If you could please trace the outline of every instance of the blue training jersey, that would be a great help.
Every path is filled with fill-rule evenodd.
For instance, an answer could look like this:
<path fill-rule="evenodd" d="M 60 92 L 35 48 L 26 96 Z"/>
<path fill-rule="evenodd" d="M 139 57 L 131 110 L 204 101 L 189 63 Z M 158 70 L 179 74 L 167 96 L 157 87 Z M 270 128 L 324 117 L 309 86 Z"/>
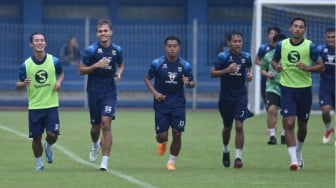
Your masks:
<path fill-rule="evenodd" d="M 222 70 L 227 68 L 230 64 L 235 63 L 239 66 L 239 70 L 237 72 L 231 73 L 226 74 L 220 77 L 220 96 L 228 96 L 237 97 L 241 96 L 242 93 L 246 91 L 246 86 L 247 68 L 252 66 L 251 55 L 247 52 L 242 52 L 238 54 L 232 53 L 231 49 L 225 51 L 220 53 L 217 57 L 217 61 L 215 62 L 214 69 L 217 70 Z"/>
<path fill-rule="evenodd" d="M 148 75 L 150 79 L 154 78 L 154 87 L 157 91 L 166 96 L 165 102 L 158 102 L 154 99 L 154 106 L 159 105 L 164 105 L 167 107 L 173 107 L 171 108 L 178 107 L 184 107 L 186 103 L 184 92 L 184 84 L 182 78 L 183 76 L 188 77 L 189 81 L 193 81 L 194 78 L 192 72 L 191 64 L 182 58 L 180 56 L 176 62 L 169 62 L 165 56 L 160 57 L 160 58 L 153 60 L 148 71 Z"/>
<path fill-rule="evenodd" d="M 267 53 L 275 48 L 275 47 L 267 43 L 263 44 L 259 47 L 257 54 L 257 55 L 259 58 L 263 58 L 265 55 Z"/>
<path fill-rule="evenodd" d="M 24 61 L 21 65 L 19 69 L 19 80 L 23 82 L 27 77 L 26 72 L 26 64 L 25 62 L 27 61 Z M 62 71 L 62 66 L 59 59 L 58 58 L 53 56 L 53 60 L 55 68 L 55 71 L 57 75 L 61 74 L 63 70 Z M 46 55 L 42 61 L 40 61 L 37 59 L 32 55 L 31 58 L 35 64 L 36 63 L 38 65 L 42 64 L 46 60 L 47 54 Z"/>
<path fill-rule="evenodd" d="M 104 57 L 109 59 L 110 61 L 108 66 L 103 68 L 98 68 L 94 70 L 88 74 L 87 87 L 87 92 L 91 93 L 100 94 L 112 93 L 116 93 L 116 85 L 114 79 L 117 68 L 117 64 L 122 64 L 123 62 L 122 48 L 119 46 L 113 43 L 107 48 L 103 47 L 99 42 L 95 42 L 89 46 L 86 49 L 82 59 L 84 60 L 81 62 L 88 66 L 94 64 Z"/>
<path fill-rule="evenodd" d="M 333 80 L 335 83 L 335 48 L 329 48 L 326 44 L 322 44 L 317 47 L 318 49 L 319 54 L 322 58 L 323 62 L 325 66 L 325 70 L 324 72 L 320 74 L 321 81 L 324 80 L 329 80 L 327 81 Z"/>

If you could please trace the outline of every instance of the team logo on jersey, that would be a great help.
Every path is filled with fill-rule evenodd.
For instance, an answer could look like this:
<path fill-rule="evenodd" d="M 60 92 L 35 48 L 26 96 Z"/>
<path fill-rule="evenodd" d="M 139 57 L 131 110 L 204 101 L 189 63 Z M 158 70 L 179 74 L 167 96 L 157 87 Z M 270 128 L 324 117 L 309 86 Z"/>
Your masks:
<path fill-rule="evenodd" d="M 177 80 L 176 82 L 175 79 L 177 75 L 177 73 L 175 72 L 168 72 L 168 74 L 169 80 L 165 81 L 165 83 L 171 83 L 169 84 L 173 83 L 171 84 L 177 84 Z"/>
<path fill-rule="evenodd" d="M 182 72 L 182 67 L 179 66 L 178 68 L 178 72 Z"/>
<path fill-rule="evenodd" d="M 97 53 L 103 53 L 103 52 L 102 48 L 98 48 L 97 51 Z"/>
<path fill-rule="evenodd" d="M 336 64 L 334 63 L 335 57 L 334 55 L 333 55 L 327 55 L 328 62 L 325 63 L 328 64 Z"/>
<path fill-rule="evenodd" d="M 35 80 L 40 84 L 42 84 L 47 81 L 48 77 L 48 73 L 44 70 L 40 70 L 36 72 L 35 76 Z"/>
<path fill-rule="evenodd" d="M 116 50 L 112 50 L 112 55 L 116 56 L 114 55 L 116 55 Z"/>
<path fill-rule="evenodd" d="M 39 84 L 34 85 L 35 88 L 40 88 L 50 86 L 50 83 L 45 83 L 48 79 L 48 73 L 44 70 L 40 70 L 36 72 L 35 77 L 35 81 Z"/>
<path fill-rule="evenodd" d="M 162 69 L 166 69 L 167 68 L 167 64 L 163 64 L 162 67 Z"/>
<path fill-rule="evenodd" d="M 323 53 L 328 53 L 328 48 L 324 48 L 323 51 Z"/>
<path fill-rule="evenodd" d="M 232 55 L 231 57 L 230 55 L 228 61 L 231 62 L 233 61 Z"/>
<path fill-rule="evenodd" d="M 300 59 L 300 53 L 297 51 L 290 51 L 287 56 L 288 61 L 291 63 L 297 63 Z"/>
<path fill-rule="evenodd" d="M 241 61 L 242 64 L 245 64 L 246 61 L 245 58 L 242 58 Z"/>

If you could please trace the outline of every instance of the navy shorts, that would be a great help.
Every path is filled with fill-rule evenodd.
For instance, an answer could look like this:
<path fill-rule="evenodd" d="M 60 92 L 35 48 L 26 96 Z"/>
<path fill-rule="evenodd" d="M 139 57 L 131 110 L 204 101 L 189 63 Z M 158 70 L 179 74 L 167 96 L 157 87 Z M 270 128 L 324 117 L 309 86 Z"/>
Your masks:
<path fill-rule="evenodd" d="M 292 116 L 297 116 L 298 119 L 302 121 L 308 121 L 310 113 L 312 102 L 312 94 L 311 87 L 301 88 L 291 88 L 280 85 L 281 95 L 281 115 L 285 117 Z"/>
<path fill-rule="evenodd" d="M 243 121 L 247 118 L 248 114 L 247 103 L 247 96 L 243 96 L 240 98 L 238 98 L 234 100 L 229 100 L 221 97 L 218 103 L 218 108 L 222 118 L 223 124 L 225 127 L 230 128 L 232 127 L 234 118 L 236 120 Z"/>
<path fill-rule="evenodd" d="M 101 120 L 102 116 L 108 116 L 112 118 L 113 121 L 115 118 L 115 109 L 117 98 L 117 94 L 115 93 L 109 93 L 107 94 L 98 94 L 100 95 L 94 94 L 88 94 L 88 103 L 90 115 L 90 123 L 93 125 L 97 125 L 101 123 Z"/>
<path fill-rule="evenodd" d="M 184 106 L 183 108 L 159 110 L 155 110 L 155 128 L 156 134 L 159 134 L 168 131 L 170 127 L 180 132 L 184 132 L 185 125 L 186 121 L 186 111 Z"/>
<path fill-rule="evenodd" d="M 59 118 L 58 107 L 53 107 L 55 108 L 43 109 L 33 109 L 29 110 L 28 114 L 29 118 L 29 136 L 30 138 L 34 138 L 42 135 L 44 131 L 45 130 L 49 132 L 53 132 L 55 135 L 59 135 L 60 126 L 59 122 Z"/>
<path fill-rule="evenodd" d="M 319 102 L 320 106 L 327 105 L 331 105 L 335 110 L 335 82 L 331 81 L 330 82 L 326 81 L 320 82 L 319 93 Z"/>
<path fill-rule="evenodd" d="M 271 106 L 272 105 L 276 105 L 274 106 L 280 107 L 281 104 L 280 97 L 278 94 L 271 92 L 266 92 L 266 101 L 267 107 Z"/>

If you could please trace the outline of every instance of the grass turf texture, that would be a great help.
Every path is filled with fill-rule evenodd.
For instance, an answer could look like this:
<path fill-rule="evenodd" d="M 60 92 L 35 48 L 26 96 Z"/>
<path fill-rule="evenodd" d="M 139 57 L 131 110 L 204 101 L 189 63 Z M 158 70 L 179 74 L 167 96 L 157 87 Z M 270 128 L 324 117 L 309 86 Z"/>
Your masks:
<path fill-rule="evenodd" d="M 289 157 L 285 145 L 278 144 L 274 146 L 267 145 L 268 137 L 265 133 L 266 127 L 265 115 L 256 116 L 245 121 L 245 144 L 243 152 L 243 158 L 244 168 L 238 170 L 233 168 L 233 160 L 235 154 L 234 143 L 235 132 L 233 129 L 230 142 L 231 156 L 231 168 L 224 168 L 221 162 L 222 154 L 221 132 L 222 128 L 220 116 L 217 110 L 195 111 L 188 110 L 186 130 L 182 138 L 182 149 L 176 163 L 177 170 L 173 172 L 168 171 L 164 168 L 168 158 L 169 146 L 164 157 L 159 157 L 156 152 L 156 143 L 153 123 L 154 119 L 152 110 L 117 109 L 117 118 L 112 124 L 113 140 L 112 150 L 108 168 L 119 174 L 125 174 L 127 178 L 120 177 L 114 173 L 99 172 L 98 168 L 101 159 L 100 155 L 94 166 L 90 165 L 88 156 L 91 145 L 89 134 L 90 125 L 87 111 L 60 109 L 61 133 L 57 145 L 76 155 L 74 160 L 57 147 L 53 148 L 55 157 L 54 164 L 45 164 L 45 170 L 41 173 L 34 172 L 35 162 L 31 149 L 31 141 L 27 139 L 27 111 L 0 111 L 0 126 L 9 128 L 25 135 L 19 136 L 10 132 L 0 129 L 2 143 L 0 145 L 1 154 L 0 177 L 1 187 L 22 188 L 37 188 L 41 187 L 56 188 L 68 188 L 79 187 L 83 188 L 102 187 L 113 187 L 124 188 L 141 187 L 180 188 L 221 188 L 225 187 L 250 188 L 281 188 L 286 187 L 301 188 L 335 188 L 335 147 L 332 139 L 329 144 L 322 144 L 322 136 L 325 130 L 322 122 L 321 115 L 312 115 L 308 127 L 308 135 L 302 150 L 305 162 L 304 170 L 293 172 L 289 170 Z M 277 132 L 278 143 L 280 143 L 280 128 Z M 85 160 L 86 164 L 78 163 L 81 159 Z M 281 128 L 281 118 L 277 126 Z M 132 179 L 136 179 L 135 184 Z"/>

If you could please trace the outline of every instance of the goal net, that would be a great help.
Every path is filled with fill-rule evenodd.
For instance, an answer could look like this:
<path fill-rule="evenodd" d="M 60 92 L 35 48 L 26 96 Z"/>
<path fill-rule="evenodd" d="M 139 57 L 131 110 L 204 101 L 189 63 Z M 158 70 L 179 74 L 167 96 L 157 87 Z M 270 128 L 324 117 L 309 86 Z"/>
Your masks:
<path fill-rule="evenodd" d="M 252 57 L 256 57 L 256 54 L 260 45 L 267 42 L 267 28 L 273 26 L 277 26 L 282 30 L 280 31 L 288 37 L 290 36 L 289 27 L 290 29 L 290 22 L 292 18 L 299 17 L 306 19 L 307 27 L 306 38 L 313 41 L 314 45 L 318 45 L 325 42 L 325 29 L 331 27 L 335 27 L 335 0 L 283 0 L 279 1 L 269 0 L 255 0 L 254 5 L 251 48 L 251 53 Z M 250 106 L 256 114 L 265 112 L 260 90 L 260 80 L 261 78 L 259 66 L 254 66 L 254 77 L 253 84 L 250 84 L 249 89 Z M 312 110 L 319 110 L 318 100 L 318 96 L 319 74 L 314 73 L 312 74 L 313 80 L 313 101 Z"/>

